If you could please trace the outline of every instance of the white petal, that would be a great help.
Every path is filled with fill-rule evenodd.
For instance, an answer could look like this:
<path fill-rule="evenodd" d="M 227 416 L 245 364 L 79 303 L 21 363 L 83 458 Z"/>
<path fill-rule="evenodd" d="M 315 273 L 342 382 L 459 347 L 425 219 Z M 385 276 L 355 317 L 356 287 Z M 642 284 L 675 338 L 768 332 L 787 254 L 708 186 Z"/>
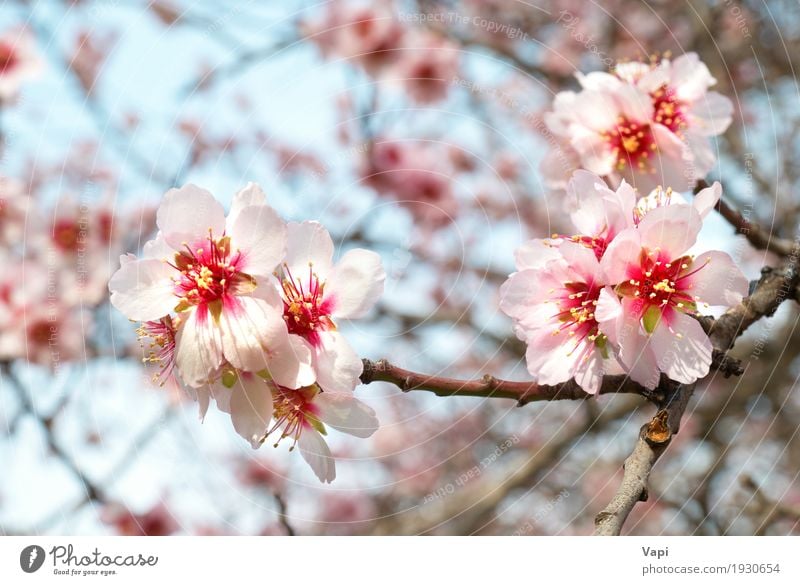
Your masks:
<path fill-rule="evenodd" d="M 706 376 L 709 372 L 712 359 L 712 347 L 711 342 L 699 323 L 693 318 L 678 311 L 672 311 L 669 319 L 669 328 L 664 317 L 651 335 L 651 342 L 653 351 L 658 358 L 659 368 L 672 380 L 687 384 Z"/>
<path fill-rule="evenodd" d="M 190 183 L 179 189 L 172 189 L 167 192 L 157 212 L 157 224 L 162 233 L 167 244 L 175 250 L 183 249 L 184 243 L 193 244 L 208 237 L 210 229 L 215 237 L 220 237 L 225 230 L 225 217 L 223 208 L 214 198 L 210 192 Z"/>
<path fill-rule="evenodd" d="M 243 270 L 249 274 L 257 276 L 267 277 L 272 274 L 283 258 L 286 251 L 286 225 L 272 207 L 264 205 L 255 205 L 243 208 L 230 231 L 232 247 L 243 254 L 245 261 Z"/>
<path fill-rule="evenodd" d="M 259 299 L 248 297 L 229 297 L 225 302 L 220 315 L 219 327 L 222 334 L 222 343 L 225 358 L 235 367 L 250 372 L 258 372 L 268 367 L 268 361 L 265 350 L 285 342 L 286 330 L 282 316 L 276 308 Z"/>
<path fill-rule="evenodd" d="M 319 432 L 311 428 L 306 428 L 302 433 L 298 442 L 298 446 L 302 456 L 322 483 L 331 483 L 336 478 L 335 461 L 328 446 Z"/>
<path fill-rule="evenodd" d="M 160 231 L 156 236 L 156 238 L 145 243 L 143 247 L 143 257 L 161 260 L 171 260 L 174 258 L 175 252 L 167 243 L 162 233 Z"/>
<path fill-rule="evenodd" d="M 697 54 L 692 52 L 680 56 L 672 62 L 670 83 L 674 88 L 678 99 L 685 101 L 693 101 L 701 98 L 708 88 L 716 83 L 708 68 L 699 58 Z"/>
<path fill-rule="evenodd" d="M 732 122 L 733 112 L 733 104 L 730 99 L 716 92 L 708 92 L 703 98 L 694 103 L 689 113 L 691 132 L 707 136 L 715 136 L 724 133 Z"/>
<path fill-rule="evenodd" d="M 629 377 L 634 381 L 650 389 L 654 389 L 658 385 L 660 378 L 659 366 L 650 343 L 650 338 L 643 330 L 640 324 L 640 318 L 637 312 L 632 309 L 633 300 L 624 298 L 621 324 L 617 330 L 617 339 L 619 347 L 619 358 L 621 362 L 627 369 Z"/>
<path fill-rule="evenodd" d="M 615 345 L 618 345 L 619 329 L 622 319 L 622 305 L 617 295 L 614 291 L 612 287 L 608 286 L 601 290 L 595 310 L 595 318 L 598 323 L 600 331 L 607 336 L 611 343 Z"/>
<path fill-rule="evenodd" d="M 230 406 L 231 420 L 236 431 L 249 442 L 254 449 L 260 447 L 262 439 L 269 427 L 273 411 L 273 401 L 271 391 L 266 381 L 256 375 L 245 373 L 239 376 L 231 391 Z"/>
<path fill-rule="evenodd" d="M 175 274 L 174 269 L 162 261 L 153 259 L 132 260 L 128 259 L 111 278 L 108 285 L 111 292 L 110 300 L 113 305 L 130 319 L 137 321 L 148 321 L 160 319 L 169 313 L 174 308 L 178 301 L 174 293 L 174 284 L 170 278 Z"/>
<path fill-rule="evenodd" d="M 239 191 L 234 195 L 230 210 L 227 217 L 226 226 L 228 231 L 230 231 L 239 215 L 244 208 L 255 205 L 266 205 L 266 197 L 263 191 L 259 185 L 250 181 L 246 186 Z"/>
<path fill-rule="evenodd" d="M 715 182 L 712 186 L 702 189 L 694 198 L 692 204 L 702 218 L 705 218 L 720 200 L 722 192 L 722 188 L 719 182 Z"/>
<path fill-rule="evenodd" d="M 316 348 L 316 362 L 317 382 L 324 391 L 343 392 L 352 391 L 358 383 L 361 374 L 363 370 L 363 364 L 359 356 L 352 348 L 343 335 L 337 332 L 327 332 L 320 335 L 321 345 Z"/>
<path fill-rule="evenodd" d="M 314 404 L 319 407 L 319 416 L 323 423 L 339 431 L 361 438 L 366 438 L 372 435 L 380 426 L 374 410 L 353 396 L 351 392 L 334 392 L 324 391 L 314 399 Z"/>
<path fill-rule="evenodd" d="M 377 301 L 383 292 L 384 287 L 385 275 L 380 256 L 373 252 L 361 249 L 355 249 L 347 252 L 332 270 L 325 284 L 325 300 L 331 299 L 332 305 L 332 314 L 336 317 L 348 319 L 362 317 Z"/>
<path fill-rule="evenodd" d="M 528 269 L 539 269 L 544 267 L 550 262 L 554 260 L 564 260 L 558 250 L 558 241 L 537 239 L 526 241 L 515 250 L 515 258 L 517 270 L 522 271 Z"/>
<path fill-rule="evenodd" d="M 188 311 L 188 318 L 179 328 L 176 339 L 176 365 L 181 375 L 183 382 L 192 387 L 198 387 L 207 383 L 212 374 L 216 372 L 222 362 L 222 342 L 220 338 L 219 329 L 213 324 L 213 320 L 205 307 L 201 306 Z"/>
<path fill-rule="evenodd" d="M 322 282 L 326 279 L 331 269 L 334 250 L 334 245 L 329 233 L 318 221 L 307 221 L 300 223 L 292 222 L 288 224 L 288 241 L 286 257 L 284 261 L 288 266 L 294 278 L 305 282 L 309 272 L 309 264 L 312 264 L 313 271 Z"/>
<path fill-rule="evenodd" d="M 271 347 L 267 357 L 268 361 L 268 371 L 273 380 L 279 385 L 293 389 L 308 386 L 315 382 L 316 376 L 313 366 L 312 349 L 306 341 L 297 335 L 287 334 L 285 339 L 278 345 Z"/>
<path fill-rule="evenodd" d="M 727 253 L 719 251 L 709 251 L 696 257 L 689 270 L 698 272 L 690 277 L 691 288 L 689 292 L 694 296 L 698 296 L 701 303 L 706 303 L 713 306 L 733 306 L 739 304 L 749 291 L 749 284 L 748 280 L 733 260 Z"/>

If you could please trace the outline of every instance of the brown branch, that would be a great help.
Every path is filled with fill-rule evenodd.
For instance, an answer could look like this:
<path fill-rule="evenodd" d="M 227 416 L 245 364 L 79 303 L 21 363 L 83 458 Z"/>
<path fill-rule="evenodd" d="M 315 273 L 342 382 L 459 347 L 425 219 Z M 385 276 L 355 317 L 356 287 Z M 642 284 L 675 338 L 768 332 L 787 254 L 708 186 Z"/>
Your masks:
<path fill-rule="evenodd" d="M 582 390 L 574 380 L 553 386 L 541 385 L 531 381 L 522 382 L 502 380 L 488 374 L 478 380 L 464 380 L 418 373 L 395 366 L 384 359 L 375 362 L 364 358 L 363 363 L 364 367 L 360 382 L 366 384 L 381 381 L 393 384 L 405 392 L 413 390 L 424 390 L 442 396 L 492 397 L 514 399 L 520 407 L 531 402 L 562 400 L 579 400 L 593 396 Z M 633 381 L 626 375 L 605 376 L 598 394 L 636 394 L 649 398 L 655 397 L 651 391 Z"/>
<path fill-rule="evenodd" d="M 798 243 L 788 239 L 776 237 L 759 225 L 752 222 L 738 211 L 727 203 L 724 199 L 720 198 L 716 209 L 725 220 L 735 229 L 737 234 L 744 235 L 755 248 L 772 252 L 781 256 L 797 255 Z M 693 192 L 696 194 L 701 190 L 709 186 L 705 180 L 699 180 Z"/>
<path fill-rule="evenodd" d="M 697 384 L 683 385 L 677 384 L 663 377 L 658 388 L 664 390 L 668 397 L 660 406 L 660 410 L 650 422 L 642 428 L 632 453 L 625 461 L 622 482 L 611 502 L 595 518 L 595 535 L 619 535 L 626 520 L 637 502 L 647 500 L 649 477 L 653 467 L 668 445 L 673 434 L 678 432 L 681 419 Z M 781 268 L 765 268 L 752 294 L 739 305 L 730 309 L 717 320 L 706 318 L 701 321 L 717 351 L 723 352 L 733 347 L 736 340 L 747 328 L 761 318 L 773 315 L 784 299 L 797 299 L 798 275 L 795 256 L 791 254 Z"/>

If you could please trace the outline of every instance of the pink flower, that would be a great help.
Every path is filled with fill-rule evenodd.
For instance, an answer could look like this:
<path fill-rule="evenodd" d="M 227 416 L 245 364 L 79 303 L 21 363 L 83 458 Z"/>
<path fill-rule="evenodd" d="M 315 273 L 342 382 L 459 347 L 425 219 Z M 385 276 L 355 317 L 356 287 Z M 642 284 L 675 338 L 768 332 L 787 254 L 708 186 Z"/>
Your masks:
<path fill-rule="evenodd" d="M 317 382 L 326 391 L 341 392 L 353 390 L 362 371 L 362 361 L 337 328 L 339 320 L 363 317 L 380 297 L 384 289 L 385 274 L 379 254 L 361 249 L 353 249 L 344 254 L 337 264 L 333 264 L 333 242 L 327 230 L 316 221 L 288 224 L 288 247 L 280 278 L 280 285 L 283 302 L 283 317 L 290 333 L 304 339 L 311 346 Z"/>
<path fill-rule="evenodd" d="M 335 479 L 336 475 L 334 458 L 324 438 L 327 434 L 326 425 L 339 431 L 361 438 L 367 438 L 377 430 L 379 423 L 372 409 L 354 397 L 351 392 L 337 392 L 321 391 L 317 385 L 294 390 L 272 385 L 275 422 L 268 433 L 281 432 L 277 442 L 285 438 L 293 440 L 292 448 L 297 445 L 302 455 L 320 481 L 330 483 Z"/>
<path fill-rule="evenodd" d="M 748 282 L 728 254 L 716 250 L 695 256 L 687 253 L 694 244 L 702 224 L 701 214 L 690 205 L 665 205 L 647 212 L 636 227 L 619 234 L 607 249 L 601 263 L 610 285 L 600 294 L 596 314 L 600 329 L 619 350 L 618 358 L 628 370 L 632 379 L 649 388 L 657 386 L 660 371 L 680 383 L 690 383 L 708 374 L 712 355 L 712 344 L 695 317 L 700 307 L 733 305 L 739 303 L 748 290 Z"/>
<path fill-rule="evenodd" d="M 627 83 L 635 86 L 650 96 L 653 107 L 652 121 L 666 128 L 687 144 L 692 154 L 694 175 L 696 179 L 704 177 L 714 166 L 716 159 L 709 137 L 722 134 L 732 122 L 733 104 L 727 97 L 708 89 L 717 83 L 696 53 L 687 53 L 673 60 L 665 58 L 658 62 L 650 63 L 633 62 L 620 64 L 614 69 L 616 77 Z M 591 89 L 599 89 L 610 82 L 603 73 L 592 73 L 581 78 L 582 86 Z M 666 181 L 666 185 L 680 186 Z"/>
<path fill-rule="evenodd" d="M 582 167 L 598 175 L 607 176 L 615 185 L 623 178 L 642 192 L 648 192 L 660 184 L 671 185 L 679 190 L 689 190 L 698 178 L 694 172 L 692 153 L 679 137 L 665 126 L 654 122 L 654 108 L 650 95 L 634 86 L 607 74 L 603 84 L 597 83 L 578 93 L 569 91 L 557 93 L 552 110 L 544 119 L 557 141 L 566 145 L 565 157 L 577 159 Z"/>
<path fill-rule="evenodd" d="M 29 212 L 32 206 L 32 198 L 25 193 L 23 184 L 19 181 L 5 177 L 0 177 L 0 243 L 10 248 L 22 242 L 26 224 L 29 219 Z"/>
<path fill-rule="evenodd" d="M 561 383 L 573 378 L 587 393 L 597 393 L 608 364 L 604 363 L 609 356 L 606 336 L 599 331 L 595 310 L 599 295 L 606 282 L 594 250 L 580 243 L 565 240 L 556 248 L 546 240 L 534 240 L 521 247 L 517 254 L 518 270 L 501 287 L 500 308 L 513 319 L 515 334 L 527 344 L 526 358 L 528 370 L 539 383 L 549 385 Z"/>
<path fill-rule="evenodd" d="M 197 388 L 219 377 L 224 363 L 247 372 L 266 372 L 279 383 L 291 387 L 303 386 L 314 382 L 309 346 L 301 339 L 288 334 L 281 315 L 281 300 L 270 282 L 274 270 L 284 255 L 286 243 L 286 226 L 273 209 L 265 204 L 264 194 L 258 186 L 251 183 L 237 193 L 227 220 L 221 206 L 208 191 L 190 185 L 168 191 L 157 213 L 158 237 L 146 244 L 142 258 L 122 257 L 121 267 L 110 279 L 111 303 L 130 319 L 144 322 L 157 321 L 174 312 L 181 316 L 175 342 L 175 363 L 183 382 Z"/>
<path fill-rule="evenodd" d="M 28 33 L 20 30 L 14 30 L 5 32 L 0 38 L 0 102 L 5 102 L 15 97 L 18 93 L 21 86 L 25 81 L 37 77 L 43 68 L 43 64 L 36 52 L 33 39 Z"/>
<path fill-rule="evenodd" d="M 410 43 L 414 48 L 404 48 L 395 67 L 394 75 L 399 79 L 406 91 L 413 101 L 419 104 L 427 104 L 441 100 L 445 98 L 452 83 L 453 76 L 457 74 L 459 63 L 459 55 L 456 49 L 449 44 L 436 38 L 430 39 L 427 36 Z"/>

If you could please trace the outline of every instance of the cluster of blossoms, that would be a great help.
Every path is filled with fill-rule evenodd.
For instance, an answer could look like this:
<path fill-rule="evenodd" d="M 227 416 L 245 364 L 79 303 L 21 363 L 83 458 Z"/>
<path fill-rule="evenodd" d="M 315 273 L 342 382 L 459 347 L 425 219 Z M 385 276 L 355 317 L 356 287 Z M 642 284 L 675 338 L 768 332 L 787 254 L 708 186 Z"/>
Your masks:
<path fill-rule="evenodd" d="M 460 59 L 457 47 L 440 36 L 427 31 L 423 28 L 406 26 L 397 17 L 389 2 L 355 2 L 348 0 L 332 2 L 323 18 L 303 23 L 303 33 L 317 44 L 324 55 L 351 61 L 373 77 L 400 87 L 413 102 L 419 104 L 429 104 L 443 99 L 447 96 L 453 76 L 457 71 Z"/>
<path fill-rule="evenodd" d="M 117 218 L 113 216 L 111 207 L 104 203 L 94 204 L 65 197 L 52 209 L 43 205 L 24 182 L 0 176 L 0 262 L 4 268 L 0 278 L 0 360 L 9 361 L 20 359 L 56 370 L 64 363 L 92 356 L 94 349 L 88 339 L 93 328 L 91 310 L 105 302 L 107 297 L 107 283 L 112 271 L 110 257 L 116 257 L 126 246 L 128 240 L 136 241 L 152 212 L 151 208 L 143 207 Z"/>
<path fill-rule="evenodd" d="M 546 116 L 545 121 L 556 142 L 541 168 L 549 185 L 556 189 L 564 188 L 569 178 L 568 169 L 582 168 L 607 178 L 615 187 L 623 177 L 643 194 L 649 192 L 658 185 L 669 185 L 681 192 L 689 190 L 714 167 L 716 157 L 710 138 L 723 133 L 731 123 L 733 108 L 730 99 L 708 89 L 717 82 L 695 53 L 688 53 L 675 59 L 653 59 L 650 63 L 630 62 L 617 65 L 610 73 L 596 72 L 577 76 L 582 88 L 580 92 L 566 91 L 557 94 L 552 111 Z"/>
<path fill-rule="evenodd" d="M 326 426 L 360 437 L 370 436 L 379 426 L 373 411 L 352 395 L 362 370 L 362 362 L 336 327 L 340 320 L 362 317 L 381 296 L 385 277 L 379 255 L 362 249 L 350 250 L 334 265 L 332 238 L 318 222 L 285 223 L 266 202 L 263 191 L 252 182 L 235 195 L 228 217 L 210 192 L 192 185 L 168 191 L 157 213 L 158 235 L 144 246 L 142 257 L 122 256 L 120 269 L 110 279 L 111 303 L 132 320 L 141 321 L 140 335 L 151 340 L 145 359 L 160 365 L 159 378 L 177 380 L 199 403 L 202 418 L 213 398 L 219 409 L 230 414 L 234 428 L 257 449 L 271 435 L 292 440 L 321 481 L 331 482 L 335 476 L 334 462 L 325 440 Z"/>
<path fill-rule="evenodd" d="M 716 251 L 691 254 L 704 219 L 722 195 L 719 182 L 699 192 L 691 205 L 669 190 L 657 189 L 642 199 L 624 179 L 616 190 L 611 190 L 603 179 L 587 170 L 576 171 L 566 188 L 579 207 L 570 215 L 578 234 L 530 241 L 516 251 L 517 271 L 501 287 L 501 309 L 513 319 L 516 335 L 527 343 L 527 367 L 541 384 L 557 384 L 573 378 L 586 392 L 597 393 L 605 373 L 626 372 L 633 380 L 652 390 L 658 383 L 662 372 L 675 381 L 688 384 L 708 374 L 712 360 L 712 344 L 696 318 L 701 308 L 736 305 L 748 292 L 748 281 L 727 253 Z"/>

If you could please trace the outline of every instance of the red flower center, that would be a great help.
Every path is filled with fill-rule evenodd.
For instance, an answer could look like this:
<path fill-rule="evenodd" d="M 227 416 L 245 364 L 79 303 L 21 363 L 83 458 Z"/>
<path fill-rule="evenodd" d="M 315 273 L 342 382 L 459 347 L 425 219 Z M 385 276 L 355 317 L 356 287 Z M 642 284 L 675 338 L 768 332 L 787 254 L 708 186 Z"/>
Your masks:
<path fill-rule="evenodd" d="M 184 310 L 190 306 L 203 304 L 221 300 L 228 294 L 234 294 L 255 289 L 255 280 L 250 276 L 242 272 L 243 258 L 240 252 L 231 250 L 229 237 L 216 238 L 209 232 L 208 238 L 193 246 L 185 245 L 185 250 L 176 254 L 173 266 L 181 275 L 175 278 L 175 294 L 183 300 L 177 310 Z"/>
<path fill-rule="evenodd" d="M 679 134 L 682 129 L 687 125 L 685 114 L 683 112 L 683 105 L 681 101 L 677 99 L 674 91 L 665 85 L 660 88 L 651 94 L 653 100 L 654 112 L 654 121 L 663 125 L 674 133 Z"/>
<path fill-rule="evenodd" d="M 16 67 L 19 61 L 17 54 L 13 46 L 12 46 L 6 42 L 0 42 L 0 74 L 6 74 Z"/>
<path fill-rule="evenodd" d="M 293 449 L 304 430 L 309 428 L 324 429 L 318 415 L 318 408 L 312 401 L 319 391 L 318 387 L 312 386 L 294 390 L 275 385 L 273 389 L 273 414 L 275 421 L 272 428 L 267 432 L 267 437 L 278 429 L 282 429 L 281 434 L 274 446 L 277 446 L 282 439 L 290 436 L 293 440 L 293 444 L 289 450 Z"/>
<path fill-rule="evenodd" d="M 284 316 L 289 333 L 300 335 L 316 347 L 320 343 L 319 332 L 337 329 L 330 315 L 332 308 L 330 299 L 324 300 L 324 285 L 313 271 L 313 266 L 309 264 L 308 278 L 299 277 L 295 278 L 288 266 L 284 264 L 284 277 L 281 283 L 284 296 Z"/>
<path fill-rule="evenodd" d="M 626 117 L 620 116 L 617 121 L 617 125 L 611 130 L 603 133 L 603 137 L 609 145 L 617 160 L 617 170 L 624 170 L 627 166 L 644 171 L 655 173 L 655 169 L 650 162 L 649 159 L 657 148 L 650 124 L 642 124 L 630 120 Z"/>
<path fill-rule="evenodd" d="M 603 343 L 605 337 L 598 332 L 598 324 L 595 318 L 595 310 L 601 289 L 593 284 L 582 282 L 567 282 L 562 289 L 558 289 L 557 294 L 553 300 L 557 305 L 559 311 L 555 317 L 559 324 L 552 334 L 557 335 L 566 334 L 575 345 L 570 351 L 570 354 L 578 348 L 585 339 L 599 345 Z M 551 293 L 556 293 L 555 289 Z"/>

